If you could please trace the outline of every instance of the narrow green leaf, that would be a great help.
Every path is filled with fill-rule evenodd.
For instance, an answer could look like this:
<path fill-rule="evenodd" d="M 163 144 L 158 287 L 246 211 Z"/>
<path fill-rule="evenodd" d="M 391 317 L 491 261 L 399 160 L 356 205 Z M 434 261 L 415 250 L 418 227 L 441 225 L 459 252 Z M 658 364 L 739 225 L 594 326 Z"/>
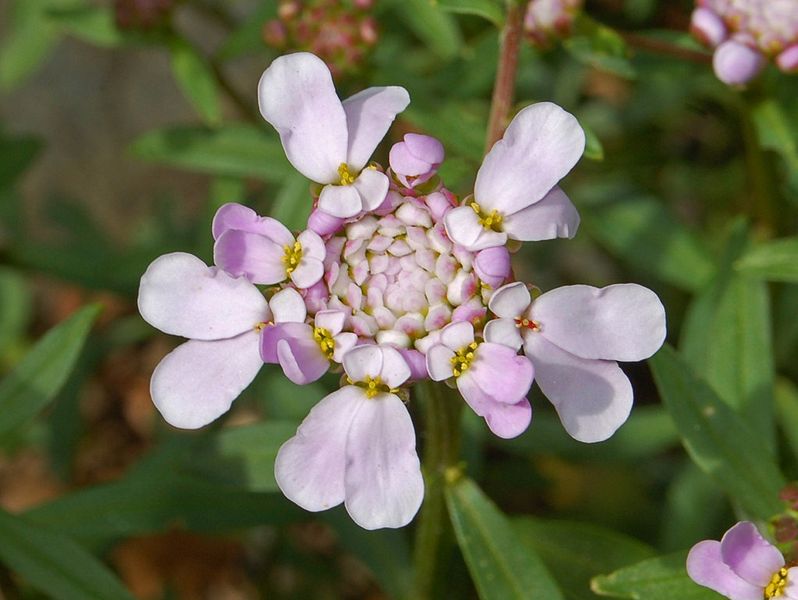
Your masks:
<path fill-rule="evenodd" d="M 666 344 L 650 361 L 656 383 L 664 404 L 668 408 L 681 435 L 685 446 L 692 459 L 702 470 L 715 478 L 726 491 L 756 518 L 767 519 L 782 509 L 778 494 L 785 481 L 768 446 L 759 434 L 726 404 L 705 381 L 696 376 L 690 365 Z"/>
<path fill-rule="evenodd" d="M 409 28 L 437 55 L 444 60 L 451 60 L 458 54 L 463 43 L 461 34 L 456 20 L 430 0 L 391 0 L 392 7 Z"/>
<path fill-rule="evenodd" d="M 57 30 L 46 18 L 47 11 L 53 3 L 51 0 L 13 0 L 9 8 L 10 18 L 10 25 L 4 32 L 4 38 L 0 47 L 0 89 L 9 90 L 21 83 L 26 77 L 33 73 L 49 55 L 58 38 Z"/>
<path fill-rule="evenodd" d="M 131 148 L 134 155 L 140 158 L 188 170 L 211 174 L 259 178 L 268 181 L 282 180 L 292 169 L 286 159 L 278 138 L 267 134 L 265 129 L 241 124 L 233 124 L 213 130 L 197 127 L 179 127 L 154 131 L 143 135 L 134 142 Z"/>
<path fill-rule="evenodd" d="M 713 284 L 698 295 L 688 309 L 682 335 L 682 350 L 685 357 L 698 375 L 704 378 L 727 403 L 743 417 L 769 448 L 774 448 L 773 401 L 772 385 L 774 374 L 772 350 L 770 305 L 768 289 L 764 282 L 735 272 L 733 265 L 748 246 L 748 233 L 744 223 L 739 223 L 733 230 Z"/>
<path fill-rule="evenodd" d="M 32 310 L 32 300 L 29 288 L 23 277 L 19 273 L 4 267 L 0 267 L 0 360 L 8 349 L 23 333 L 29 323 Z"/>
<path fill-rule="evenodd" d="M 71 317 L 48 332 L 23 359 L 19 365 L 0 382 L 0 439 L 27 422 L 42 410 L 52 400 L 66 380 L 72 369 L 87 337 L 91 326 L 100 311 L 99 305 L 93 305 L 83 308 Z"/>
<path fill-rule="evenodd" d="M 798 460 L 798 388 L 791 380 L 784 378 L 779 378 L 776 383 L 775 390 L 776 405 L 778 416 L 778 421 L 781 426 L 781 429 L 794 455 Z"/>
<path fill-rule="evenodd" d="M 646 560 L 605 575 L 594 578 L 592 582 L 592 590 L 599 595 L 636 600 L 718 600 L 722 597 L 710 590 L 695 583 L 688 577 L 685 566 L 686 551 Z"/>
<path fill-rule="evenodd" d="M 524 544 L 537 552 L 558 582 L 568 600 L 596 600 L 590 589 L 590 581 L 593 577 L 654 556 L 653 548 L 635 539 L 614 531 L 587 523 L 521 517 L 513 520 L 513 528 Z"/>
<path fill-rule="evenodd" d="M 588 127 L 583 123 L 580 123 L 585 133 L 586 139 L 584 154 L 585 158 L 596 161 L 602 161 L 604 158 L 604 150 L 600 140 L 592 129 Z"/>
<path fill-rule="evenodd" d="M 19 574 L 29 584 L 52 598 L 63 600 L 84 600 L 89 598 L 99 600 L 124 600 L 133 598 L 111 571 L 80 546 L 67 537 L 0 510 L 0 559 L 11 569 Z"/>
<path fill-rule="evenodd" d="M 171 45 L 171 64 L 173 74 L 178 85 L 183 93 L 206 123 L 210 125 L 217 125 L 221 120 L 221 113 L 215 76 L 208 62 L 186 41 L 178 39 L 173 41 Z"/>
<path fill-rule="evenodd" d="M 562 600 L 563 596 L 541 560 L 531 548 L 524 549 L 516 532 L 509 521 L 472 480 L 462 478 L 446 487 L 446 500 L 457 540 L 477 589 L 481 600 L 502 600 L 536 598 L 551 600 Z"/>
<path fill-rule="evenodd" d="M 444 11 L 463 14 L 472 14 L 483 18 L 494 24 L 497 28 L 501 29 L 504 22 L 504 14 L 500 5 L 495 0 L 437 0 L 437 4 Z"/>
<path fill-rule="evenodd" d="M 635 70 L 628 58 L 628 51 L 625 42 L 621 36 L 612 29 L 591 19 L 584 14 L 580 14 L 574 24 L 574 34 L 563 42 L 565 49 L 577 60 L 592 67 L 631 79 L 636 76 Z"/>
<path fill-rule="evenodd" d="M 735 268 L 740 272 L 765 279 L 771 281 L 798 282 L 798 236 L 777 240 L 758 245 L 747 252 L 735 263 Z"/>
<path fill-rule="evenodd" d="M 758 103 L 753 109 L 753 117 L 761 145 L 765 148 L 771 149 L 780 154 L 787 166 L 787 171 L 793 188 L 798 187 L 798 142 L 796 138 L 798 131 L 794 123 L 791 127 L 789 119 L 778 102 L 771 98 Z"/>
<path fill-rule="evenodd" d="M 282 186 L 275 196 L 270 215 L 293 230 L 300 230 L 306 228 L 308 219 L 312 208 L 312 203 L 309 192 L 309 181 L 299 173 L 295 173 L 288 176 L 284 181 Z"/>
<path fill-rule="evenodd" d="M 86 42 L 103 47 L 117 47 L 127 40 L 127 35 L 117 28 L 114 19 L 112 6 L 81 6 L 59 10 L 50 10 L 47 15 L 49 21 L 59 28 L 63 32 L 74 36 Z"/>

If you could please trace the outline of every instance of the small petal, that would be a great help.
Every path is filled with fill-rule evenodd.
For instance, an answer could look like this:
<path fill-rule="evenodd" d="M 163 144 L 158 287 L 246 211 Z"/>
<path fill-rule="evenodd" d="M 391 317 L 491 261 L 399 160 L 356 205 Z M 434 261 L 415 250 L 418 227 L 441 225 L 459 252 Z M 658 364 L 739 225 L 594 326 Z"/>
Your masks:
<path fill-rule="evenodd" d="M 719 542 L 712 540 L 705 540 L 693 546 L 688 555 L 686 564 L 689 577 L 698 584 L 709 588 L 733 600 L 763 600 L 763 587 L 752 585 L 739 577 L 722 561 Z"/>
<path fill-rule="evenodd" d="M 321 183 L 332 183 L 338 180 L 338 166 L 346 161 L 348 140 L 347 119 L 341 102 L 337 96 L 329 70 L 322 60 L 310 53 L 296 53 L 276 58 L 262 75 L 258 88 L 259 107 L 262 115 L 278 132 L 288 159 L 295 168 L 311 180 Z"/>
<path fill-rule="evenodd" d="M 346 99 L 343 103 L 348 131 L 348 149 L 346 162 L 356 170 L 361 170 L 368 162 L 375 149 L 387 132 L 396 115 L 404 110 L 408 105 L 410 101 L 409 95 L 404 88 L 396 86 L 368 88 Z"/>
<path fill-rule="evenodd" d="M 759 74 L 766 64 L 766 59 L 762 53 L 746 44 L 733 39 L 724 42 L 718 46 L 713 56 L 713 65 L 716 76 L 727 85 L 744 85 Z"/>
<path fill-rule="evenodd" d="M 303 323 L 307 316 L 307 310 L 305 301 L 297 290 L 293 288 L 288 287 L 273 295 L 269 302 L 273 317 L 274 323 L 292 322 Z"/>
<path fill-rule="evenodd" d="M 297 288 L 302 289 L 310 288 L 321 280 L 324 274 L 323 262 L 317 259 L 303 257 L 298 265 L 289 275 L 291 280 Z"/>
<path fill-rule="evenodd" d="M 352 217 L 358 214 L 362 209 L 362 201 L 361 196 L 357 189 L 352 185 L 327 185 L 322 189 L 318 204 L 318 208 L 322 211 L 334 217 L 344 219 Z"/>
<path fill-rule="evenodd" d="M 344 311 L 336 310 L 325 310 L 317 313 L 314 318 L 314 325 L 317 327 L 326 329 L 331 335 L 335 336 L 343 330 L 346 319 L 346 314 Z"/>
<path fill-rule="evenodd" d="M 324 237 L 335 234 L 344 227 L 345 219 L 333 216 L 319 209 L 314 209 L 311 213 L 308 219 L 308 229 L 311 230 Z"/>
<path fill-rule="evenodd" d="M 389 163 L 392 171 L 397 174 L 405 176 L 417 176 L 426 173 L 431 167 L 430 163 L 414 155 L 411 151 L 407 144 L 403 141 L 393 145 L 389 153 Z"/>
<path fill-rule="evenodd" d="M 786 73 L 795 73 L 798 69 L 798 42 L 788 47 L 779 54 L 776 58 L 776 64 L 780 70 Z"/>
<path fill-rule="evenodd" d="M 425 379 L 428 377 L 428 373 L 426 363 L 426 356 L 418 350 L 412 349 L 398 348 L 399 351 L 410 370 L 410 379 L 414 381 Z"/>
<path fill-rule="evenodd" d="M 270 318 L 268 303 L 258 289 L 244 278 L 234 278 L 223 271 L 206 265 L 198 258 L 186 253 L 171 253 L 160 257 L 151 263 L 141 279 L 138 297 L 139 312 L 147 322 L 166 333 L 201 340 L 212 340 L 232 337 L 254 328 L 258 324 Z"/>
<path fill-rule="evenodd" d="M 482 389 L 470 372 L 467 372 L 457 378 L 457 387 L 463 397 L 476 414 L 485 418 L 487 425 L 495 435 L 505 439 L 510 439 L 518 436 L 528 428 L 532 415 L 531 406 L 525 398 L 514 404 L 510 404 L 496 401 Z"/>
<path fill-rule="evenodd" d="M 505 217 L 502 227 L 510 239 L 522 241 L 539 241 L 560 238 L 573 238 L 576 234 L 580 222 L 580 218 L 576 209 L 569 199 L 559 187 L 556 186 L 538 202 L 526 208 Z"/>
<path fill-rule="evenodd" d="M 722 18 L 712 10 L 702 7 L 697 7 L 693 12 L 691 17 L 690 30 L 697 39 L 707 46 L 714 48 L 724 41 L 728 35 L 728 31 Z"/>
<path fill-rule="evenodd" d="M 725 564 L 729 566 L 734 573 L 751 584 L 764 588 L 769 582 L 774 572 L 778 571 L 784 564 L 784 559 L 778 549 L 762 537 L 752 522 L 740 522 L 727 531 L 720 543 L 720 553 Z"/>
<path fill-rule="evenodd" d="M 290 231 L 280 222 L 270 217 L 261 217 L 251 208 L 235 203 L 227 203 L 219 208 L 214 217 L 212 225 L 213 240 L 216 240 L 228 230 L 237 230 L 260 234 L 269 238 L 279 245 L 293 244 L 294 238 Z"/>
<path fill-rule="evenodd" d="M 275 478 L 278 485 L 287 498 L 306 510 L 317 512 L 336 506 L 344 501 L 345 491 L 346 440 L 354 416 L 366 399 L 364 392 L 355 386 L 346 386 L 330 394 L 315 405 L 299 427 L 295 436 L 282 445 L 275 460 Z"/>
<path fill-rule="evenodd" d="M 451 360 L 455 355 L 454 351 L 442 344 L 436 344 L 429 348 L 426 353 L 426 365 L 430 378 L 434 381 L 442 381 L 453 377 L 453 367 Z"/>
<path fill-rule="evenodd" d="M 458 350 L 470 344 L 474 341 L 474 328 L 472 324 L 465 321 L 455 323 L 451 323 L 444 328 L 441 333 L 441 342 L 446 346 L 453 350 Z"/>
<path fill-rule="evenodd" d="M 664 341 L 666 332 L 664 307 L 657 296 L 650 289 L 634 284 L 618 284 L 599 289 L 585 285 L 564 286 L 541 295 L 532 305 L 531 317 L 540 324 L 542 335 L 561 348 L 582 358 L 624 361 L 636 361 L 650 357 L 658 350 Z"/>
<path fill-rule="evenodd" d="M 352 421 L 347 437 L 345 479 L 345 506 L 352 519 L 363 528 L 371 530 L 387 527 L 396 528 L 406 525 L 412 520 L 420 507 L 424 494 L 424 484 L 417 455 L 414 427 L 408 411 L 397 395 L 383 393 L 361 404 Z"/>
<path fill-rule="evenodd" d="M 397 388 L 410 378 L 411 372 L 409 367 L 402 355 L 397 349 L 389 346 L 385 346 L 381 348 L 383 355 L 383 363 L 380 372 L 380 376 L 384 384 L 391 388 Z"/>
<path fill-rule="evenodd" d="M 444 220 L 447 235 L 452 241 L 471 251 L 477 251 L 496 246 L 501 246 L 505 244 L 508 236 L 504 233 L 487 230 L 480 224 L 476 212 L 469 206 L 460 206 L 446 213 Z"/>
<path fill-rule="evenodd" d="M 297 240 L 300 243 L 302 248 L 303 256 L 315 259 L 323 262 L 326 257 L 326 250 L 324 242 L 316 232 L 309 230 L 305 230 L 298 235 Z"/>
<path fill-rule="evenodd" d="M 374 378 L 380 375 L 383 365 L 383 353 L 380 347 L 375 345 L 363 345 L 358 346 L 347 352 L 344 358 L 343 363 L 346 373 L 352 381 L 357 382 L 364 381 L 367 377 Z"/>
<path fill-rule="evenodd" d="M 504 246 L 499 246 L 481 250 L 476 256 L 473 264 L 475 270 L 481 281 L 492 288 L 498 288 L 509 277 L 511 270 L 511 264 L 509 250 Z"/>
<path fill-rule="evenodd" d="M 479 345 L 476 351 L 475 356 L 467 372 L 481 389 L 496 402 L 510 404 L 516 404 L 524 398 L 530 389 L 534 375 L 533 365 L 527 357 L 517 355 L 515 350 L 502 344 L 487 342 Z"/>
<path fill-rule="evenodd" d="M 348 351 L 356 346 L 358 339 L 357 334 L 350 332 L 343 332 L 333 337 L 335 344 L 333 359 L 336 363 L 342 364 L 343 358 Z"/>
<path fill-rule="evenodd" d="M 329 369 L 330 365 L 329 361 L 313 338 L 309 338 L 304 337 L 286 337 L 278 341 L 276 347 L 276 352 L 279 364 L 287 378 L 297 385 L 304 385 L 319 380 Z"/>
<path fill-rule="evenodd" d="M 179 346 L 163 358 L 153 372 L 150 389 L 153 402 L 167 422 L 176 427 L 187 429 L 196 429 L 211 422 L 229 410 L 232 403 L 252 381 L 263 364 L 259 356 L 257 334 L 254 330 L 229 339 L 210 341 L 191 340 Z"/>
<path fill-rule="evenodd" d="M 498 289 L 492 296 L 489 302 L 489 309 L 499 317 L 503 318 L 514 319 L 522 316 L 527 310 L 531 303 L 531 297 L 528 287 L 522 282 L 513 282 Z"/>
<path fill-rule="evenodd" d="M 519 328 L 513 319 L 501 318 L 491 320 L 485 325 L 483 334 L 485 341 L 503 345 L 513 349 L 517 352 L 521 347 L 523 343 Z"/>
<path fill-rule="evenodd" d="M 431 136 L 413 133 L 408 133 L 404 135 L 403 140 L 412 154 L 416 157 L 420 158 L 427 163 L 433 166 L 437 166 L 443 162 L 445 155 L 445 151 L 442 143 L 437 139 Z M 410 175 L 414 173 L 404 173 Z"/>
<path fill-rule="evenodd" d="M 574 166 L 581 156 L 585 145 L 585 135 L 575 117 L 555 104 L 544 102 L 526 107 L 513 118 L 502 139 L 496 142 L 483 161 L 478 173 L 475 185 L 475 199 L 483 209 L 491 210 L 495 209 L 506 215 L 515 213 L 541 200 Z"/>
<path fill-rule="evenodd" d="M 220 236 L 214 245 L 214 261 L 221 268 L 235 276 L 246 276 L 252 283 L 270 285 L 286 280 L 287 275 L 283 259 L 285 253 L 284 248 L 263 235 L 236 230 L 229 230 Z"/>
<path fill-rule="evenodd" d="M 530 333 L 525 336 L 524 352 L 535 366 L 535 379 L 542 392 L 554 406 L 566 431 L 576 440 L 589 443 L 602 441 L 610 437 L 627 419 L 632 407 L 633 393 L 629 380 L 614 361 L 586 360 L 573 355 L 550 343 L 539 333 Z"/>
<path fill-rule="evenodd" d="M 352 185 L 357 191 L 360 196 L 362 205 L 362 210 L 367 211 L 372 211 L 378 208 L 383 202 L 387 195 L 390 183 L 388 177 L 383 173 L 375 169 L 365 168 L 360 174 Z"/>

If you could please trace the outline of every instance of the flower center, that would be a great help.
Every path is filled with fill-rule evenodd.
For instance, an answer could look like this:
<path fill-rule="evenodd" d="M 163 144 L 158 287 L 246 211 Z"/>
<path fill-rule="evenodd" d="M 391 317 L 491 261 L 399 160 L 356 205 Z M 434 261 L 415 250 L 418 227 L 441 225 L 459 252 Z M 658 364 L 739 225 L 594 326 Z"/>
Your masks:
<path fill-rule="evenodd" d="M 529 329 L 532 331 L 536 332 L 540 331 L 540 325 L 536 321 L 525 318 L 518 318 L 514 319 L 516 327 Z"/>
<path fill-rule="evenodd" d="M 477 341 L 472 343 L 457 350 L 455 356 L 451 357 L 450 361 L 453 366 L 453 376 L 458 377 L 468 369 L 474 358 L 478 345 Z"/>
<path fill-rule="evenodd" d="M 319 327 L 314 327 L 313 334 L 314 339 L 319 346 L 323 354 L 330 360 L 332 360 L 335 348 L 335 341 L 333 337 L 327 329 Z"/>
<path fill-rule="evenodd" d="M 501 225 L 504 217 L 496 210 L 493 210 L 489 213 L 485 213 L 478 203 L 472 201 L 469 206 L 474 210 L 478 217 L 478 221 L 481 226 L 486 229 L 498 232 L 501 231 Z"/>
<path fill-rule="evenodd" d="M 286 273 L 289 274 L 295 270 L 301 260 L 303 253 L 302 244 L 297 241 L 292 245 L 284 245 L 284 256 L 282 260 L 283 264 L 285 265 Z"/>
<path fill-rule="evenodd" d="M 364 389 L 366 393 L 367 398 L 371 399 L 382 393 L 391 393 L 395 394 L 400 390 L 397 388 L 391 388 L 387 385 L 383 383 L 380 376 L 372 377 L 367 375 L 363 381 L 355 382 L 348 377 L 346 378 L 348 383 L 351 385 L 355 385 Z"/>
<path fill-rule="evenodd" d="M 788 571 L 786 567 L 782 567 L 778 571 L 774 573 L 769 583 L 765 588 L 763 597 L 765 600 L 769 600 L 783 595 L 787 582 L 787 577 Z"/>
<path fill-rule="evenodd" d="M 356 178 L 350 173 L 348 165 L 345 163 L 341 163 L 338 168 L 338 173 L 340 177 L 340 185 L 349 185 L 353 184 Z"/>

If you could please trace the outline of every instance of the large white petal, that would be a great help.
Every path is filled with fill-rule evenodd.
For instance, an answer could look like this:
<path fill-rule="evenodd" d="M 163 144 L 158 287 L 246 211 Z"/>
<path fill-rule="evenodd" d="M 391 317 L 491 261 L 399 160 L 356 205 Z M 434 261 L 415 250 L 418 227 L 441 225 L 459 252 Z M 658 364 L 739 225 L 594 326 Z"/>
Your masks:
<path fill-rule="evenodd" d="M 396 528 L 408 524 L 417 512 L 423 499 L 424 485 L 417 454 L 414 427 L 406 407 L 396 395 L 383 393 L 362 403 L 352 421 L 346 446 L 345 493 L 345 506 L 350 515 L 357 524 L 369 530 L 387 527 Z"/>
<path fill-rule="evenodd" d="M 321 183 L 331 183 L 339 180 L 338 167 L 346 162 L 348 139 L 346 116 L 342 105 L 336 93 L 329 70 L 322 60 L 310 53 L 295 53 L 276 58 L 262 75 L 258 88 L 259 105 L 262 116 L 278 131 L 288 159 L 295 168 L 311 180 Z"/>
<path fill-rule="evenodd" d="M 633 391 L 628 378 L 614 361 L 582 359 L 567 352 L 546 340 L 541 334 L 531 332 L 525 335 L 524 351 L 535 367 L 535 379 L 542 391 L 554 406 L 566 431 L 574 438 L 583 442 L 598 442 L 609 438 L 627 419 L 633 404 Z"/>
<path fill-rule="evenodd" d="M 179 346 L 164 357 L 153 372 L 150 389 L 153 402 L 168 423 L 176 427 L 194 429 L 204 426 L 224 414 L 239 395 L 252 381 L 263 364 L 259 352 L 258 334 L 254 330 L 229 339 L 209 341 L 191 340 Z"/>
<path fill-rule="evenodd" d="M 275 477 L 279 487 L 288 498 L 303 508 L 314 512 L 329 509 L 343 502 L 345 494 L 344 479 L 346 460 L 346 441 L 353 418 L 366 399 L 364 391 L 354 386 L 346 386 L 322 399 L 310 412 L 299 427 L 295 436 L 289 440 L 280 448 L 275 461 Z"/>
<path fill-rule="evenodd" d="M 348 145 L 347 162 L 355 171 L 359 171 L 366 165 L 377 146 L 387 132 L 396 115 L 401 112 L 408 106 L 410 99 L 408 93 L 404 88 L 396 86 L 388 87 L 372 87 L 361 91 L 343 101 L 343 107 L 345 112 L 348 131 Z"/>
<path fill-rule="evenodd" d="M 618 284 L 599 289 L 591 286 L 577 285 L 560 287 L 543 294 L 532 304 L 531 316 L 540 326 L 542 335 L 555 344 L 569 352 L 583 358 L 625 361 L 635 361 L 647 358 L 655 353 L 664 342 L 666 331 L 665 309 L 655 293 L 645 287 L 635 284 Z"/>
<path fill-rule="evenodd" d="M 580 221 L 579 214 L 567 195 L 556 185 L 545 197 L 538 202 L 504 218 L 503 229 L 510 239 L 525 241 L 538 241 L 559 238 L 573 238 L 576 234 Z"/>
<path fill-rule="evenodd" d="M 172 253 L 161 256 L 151 263 L 141 279 L 138 297 L 139 312 L 147 322 L 166 333 L 194 339 L 211 340 L 233 337 L 255 327 L 258 323 L 268 320 L 270 316 L 267 301 L 256 287 L 244 278 L 235 278 L 214 267 L 209 267 L 197 257 L 184 253 Z"/>
<path fill-rule="evenodd" d="M 585 143 L 585 136 L 575 117 L 555 104 L 544 102 L 526 107 L 517 114 L 508 127 L 502 139 L 496 142 L 485 158 L 478 172 L 475 187 L 475 199 L 483 209 L 495 209 L 506 215 L 515 213 L 542 199 L 549 190 L 572 169 L 582 155 Z"/>

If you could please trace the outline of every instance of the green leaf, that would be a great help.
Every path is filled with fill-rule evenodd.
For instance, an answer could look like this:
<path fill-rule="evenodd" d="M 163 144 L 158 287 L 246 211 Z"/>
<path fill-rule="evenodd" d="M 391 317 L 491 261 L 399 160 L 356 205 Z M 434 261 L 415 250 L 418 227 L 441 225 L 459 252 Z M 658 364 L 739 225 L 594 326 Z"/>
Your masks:
<path fill-rule="evenodd" d="M 32 300 L 30 291 L 23 277 L 15 271 L 0 266 L 0 360 L 8 349 L 23 334 L 29 323 L 32 311 Z"/>
<path fill-rule="evenodd" d="M 771 149 L 780 154 L 787 166 L 787 172 L 793 188 L 798 187 L 798 142 L 796 138 L 798 130 L 791 127 L 789 119 L 778 102 L 773 99 L 765 99 L 753 107 L 753 117 L 761 145 L 765 148 Z"/>
<path fill-rule="evenodd" d="M 145 160 L 165 164 L 183 169 L 216 175 L 250 177 L 271 181 L 281 180 L 293 170 L 288 163 L 278 139 L 266 133 L 265 129 L 241 124 L 223 126 L 216 130 L 187 126 L 158 130 L 143 135 L 133 143 L 131 149 L 134 155 Z"/>
<path fill-rule="evenodd" d="M 403 117 L 416 125 L 425 132 L 440 139 L 449 152 L 456 156 L 459 155 L 470 159 L 477 164 L 483 159 L 484 133 L 487 122 L 488 110 L 487 104 L 480 102 L 472 103 L 449 103 L 445 109 L 433 110 L 422 110 L 410 108 L 403 113 Z"/>
<path fill-rule="evenodd" d="M 14 0 L 9 7 L 10 17 L 10 27 L 5 26 L 4 37 L 0 50 L 0 89 L 9 90 L 15 87 L 36 70 L 49 55 L 58 38 L 57 30 L 46 18 L 47 11 L 55 3 L 51 0 Z"/>
<path fill-rule="evenodd" d="M 17 367 L 0 382 L 0 440 L 38 414 L 55 396 L 68 377 L 77 359 L 92 325 L 100 310 L 99 305 L 92 305 L 84 308 L 71 317 L 48 332 L 29 352 Z"/>
<path fill-rule="evenodd" d="M 88 598 L 99 600 L 132 600 L 132 596 L 109 570 L 79 545 L 67 537 L 0 510 L 0 559 L 11 569 L 15 571 L 29 584 L 52 598 L 63 600 L 84 600 Z"/>
<path fill-rule="evenodd" d="M 501 29 L 504 22 L 504 14 L 500 5 L 496 2 L 492 0 L 437 0 L 436 4 L 444 11 L 455 13 L 476 15 L 485 19 L 494 24 L 497 28 Z"/>
<path fill-rule="evenodd" d="M 581 13 L 575 21 L 573 35 L 563 42 L 565 49 L 577 60 L 589 66 L 631 79 L 635 78 L 636 74 L 635 70 L 628 58 L 628 51 L 625 42 L 621 36 L 612 29 L 593 20 Z"/>
<path fill-rule="evenodd" d="M 270 213 L 272 217 L 278 220 L 292 230 L 300 230 L 306 228 L 308 219 L 312 208 L 312 203 L 309 191 L 309 181 L 299 173 L 294 173 L 287 177 L 275 197 Z"/>
<path fill-rule="evenodd" d="M 612 573 L 594 578 L 592 582 L 592 588 L 598 595 L 637 600 L 718 600 L 722 597 L 710 590 L 695 583 L 688 577 L 685 566 L 686 551 L 673 554 L 657 557 L 623 568 Z"/>
<path fill-rule="evenodd" d="M 183 93 L 206 123 L 210 125 L 217 125 L 221 120 L 221 113 L 215 76 L 209 63 L 189 44 L 184 40 L 176 40 L 170 45 L 172 71 L 178 85 Z"/>
<path fill-rule="evenodd" d="M 536 598 L 551 600 L 562 600 L 563 596 L 541 560 L 532 549 L 523 547 L 516 532 L 509 521 L 473 481 L 466 477 L 446 486 L 446 501 L 458 542 L 481 599 L 486 600 L 502 600 Z"/>
<path fill-rule="evenodd" d="M 779 424 L 789 446 L 792 451 L 794 456 L 798 459 L 798 387 L 788 379 L 784 378 L 779 378 L 776 383 L 775 390 L 776 405 Z"/>
<path fill-rule="evenodd" d="M 584 125 L 584 123 L 580 123 L 585 133 L 586 139 L 584 154 L 584 157 L 591 160 L 600 161 L 604 160 L 604 150 L 600 140 L 592 129 Z"/>
<path fill-rule="evenodd" d="M 26 136 L 8 136 L 0 133 L 0 189 L 11 187 L 30 165 L 40 152 L 43 145 L 39 139 Z"/>
<path fill-rule="evenodd" d="M 758 245 L 747 252 L 735 263 L 735 267 L 739 272 L 762 278 L 771 281 L 798 282 L 798 236 L 789 238 L 780 239 Z"/>
<path fill-rule="evenodd" d="M 241 56 L 248 53 L 264 50 L 263 30 L 264 24 L 277 16 L 277 2 L 273 0 L 259 0 L 254 11 L 246 17 L 240 27 L 231 33 L 217 52 L 216 56 L 219 61 L 227 61 Z"/>
<path fill-rule="evenodd" d="M 764 282 L 735 272 L 733 265 L 748 245 L 748 233 L 745 224 L 739 223 L 734 228 L 712 285 L 696 297 L 688 309 L 685 319 L 681 346 L 685 357 L 697 374 L 705 379 L 726 402 L 744 418 L 770 449 L 774 448 L 773 401 L 772 385 L 774 374 L 772 350 L 770 305 L 768 289 Z"/>
<path fill-rule="evenodd" d="M 609 250 L 630 264 L 682 289 L 692 291 L 700 289 L 708 282 L 715 270 L 710 254 L 695 234 L 677 221 L 661 202 L 652 197 L 623 195 L 619 198 L 613 193 L 605 197 L 581 201 L 580 195 L 575 195 L 584 225 L 591 235 Z"/>
<path fill-rule="evenodd" d="M 783 509 L 777 496 L 785 481 L 768 446 L 758 433 L 726 404 L 704 380 L 696 376 L 690 365 L 666 344 L 650 361 L 655 381 L 661 396 L 683 438 L 684 445 L 693 460 L 702 470 L 715 478 L 726 491 L 756 518 L 767 519 Z"/>
<path fill-rule="evenodd" d="M 429 0 L 391 0 L 391 6 L 405 23 L 439 58 L 447 61 L 453 59 L 459 52 L 463 42 L 457 22 L 451 15 L 441 9 L 436 2 Z"/>
<path fill-rule="evenodd" d="M 538 553 L 562 588 L 567 600 L 596 600 L 590 589 L 591 577 L 614 570 L 623 566 L 655 556 L 653 548 L 635 539 L 614 531 L 587 523 L 521 517 L 513 520 L 513 528 L 524 544 Z"/>
<path fill-rule="evenodd" d="M 70 34 L 86 42 L 103 47 L 116 47 L 122 44 L 128 37 L 117 28 L 114 20 L 113 9 L 109 6 L 81 6 L 59 10 L 50 10 L 47 15 L 49 21 L 59 28 L 64 33 Z"/>

